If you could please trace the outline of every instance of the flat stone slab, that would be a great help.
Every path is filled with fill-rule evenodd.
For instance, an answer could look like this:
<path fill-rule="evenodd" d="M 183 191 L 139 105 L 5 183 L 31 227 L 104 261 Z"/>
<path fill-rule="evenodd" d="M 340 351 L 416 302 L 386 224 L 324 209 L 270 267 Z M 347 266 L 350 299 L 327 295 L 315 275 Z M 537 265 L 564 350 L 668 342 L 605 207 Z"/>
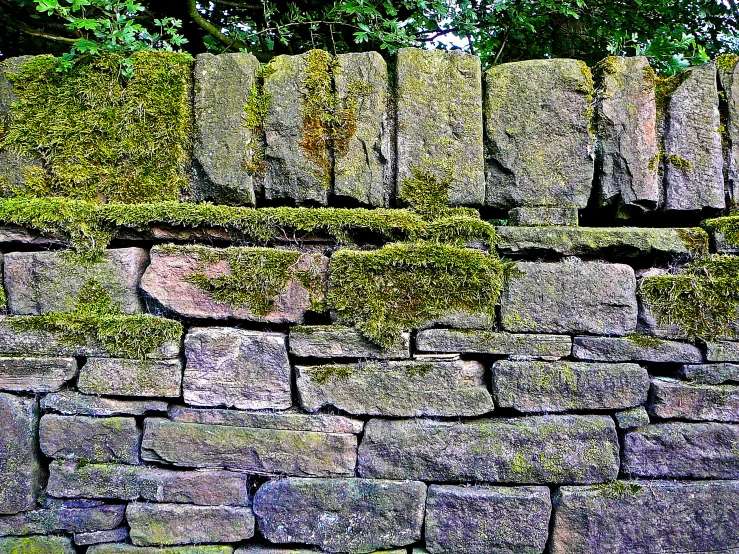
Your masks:
<path fill-rule="evenodd" d="M 236 550 L 236 554 L 315 554 L 316 551 L 312 549 L 305 549 L 283 548 L 258 545 L 247 545 Z M 378 550 L 374 551 L 374 554 L 407 554 L 407 549 L 395 549 L 391 550 Z"/>
<path fill-rule="evenodd" d="M 81 392 L 88 394 L 99 394 L 117 396 L 159 397 L 178 398 L 181 393 L 183 365 L 181 359 L 163 360 L 141 360 L 114 358 L 89 358 L 80 371 L 78 382 L 78 387 Z"/>
<path fill-rule="evenodd" d="M 646 403 L 649 389 L 649 377 L 646 369 L 636 364 L 585 363 L 580 362 L 498 361 L 493 366 L 493 392 L 497 407 L 512 408 L 520 412 L 562 412 L 574 410 L 623 409 Z"/>
<path fill-rule="evenodd" d="M 678 371 L 680 376 L 684 379 L 698 383 L 708 384 L 739 383 L 739 364 L 725 363 L 708 363 L 706 364 L 686 364 L 680 367 Z"/>
<path fill-rule="evenodd" d="M 617 428 L 623 431 L 633 429 L 647 425 L 649 425 L 650 421 L 649 416 L 646 410 L 642 405 L 637 407 L 615 413 L 614 418 L 616 421 Z"/>
<path fill-rule="evenodd" d="M 125 511 L 125 505 L 108 505 L 97 502 L 88 502 L 89 506 L 72 507 L 62 504 L 49 508 L 44 508 L 4 517 L 0 517 L 0 536 L 46 535 L 58 532 L 83 533 L 114 529 L 120 526 L 123 522 Z"/>
<path fill-rule="evenodd" d="M 615 479 L 619 468 L 618 443 L 614 423 L 610 417 L 565 415 L 528 417 L 515 419 L 483 419 L 466 422 L 447 422 L 427 420 L 394 420 L 372 419 L 365 425 L 365 433 L 359 451 L 359 475 L 366 478 L 415 479 L 442 482 L 462 482 L 539 484 L 556 483 L 598 483 Z"/>
<path fill-rule="evenodd" d="M 371 552 L 384 548 L 409 545 L 421 539 L 427 485 L 416 481 L 397 482 L 380 480 L 350 479 L 302 479 L 288 478 L 268 482 L 257 491 L 254 501 L 254 511 L 257 517 L 260 530 L 267 540 L 273 543 L 301 543 L 315 545 L 328 552 Z"/>
<path fill-rule="evenodd" d="M 11 538 L 6 538 L 0 539 L 0 552 L 12 554 L 75 554 L 75 550 L 69 537 L 55 536 L 31 536 L 33 537 Z"/>
<path fill-rule="evenodd" d="M 421 351 L 430 352 L 451 352 L 498 355 L 527 356 L 539 358 L 556 359 L 569 356 L 572 348 L 572 337 L 561 335 L 518 334 L 484 331 L 445 329 L 429 329 L 418 332 L 416 339 L 416 348 Z"/>
<path fill-rule="evenodd" d="M 739 362 L 739 342 L 725 341 L 719 341 L 715 342 L 706 342 L 706 361 L 711 362 Z"/>
<path fill-rule="evenodd" d="M 649 407 L 649 413 L 663 419 L 677 419 L 698 421 L 739 422 L 739 386 L 723 385 L 712 385 L 689 383 L 675 379 L 661 378 L 653 378 L 652 383 Z"/>
<path fill-rule="evenodd" d="M 185 467 L 225 468 L 263 474 L 278 474 L 328 477 L 336 475 L 353 475 L 356 463 L 357 438 L 354 434 L 324 433 L 184 423 L 173 422 L 163 419 L 146 419 L 141 454 L 143 460 Z"/>
<path fill-rule="evenodd" d="M 628 265 L 596 262 L 570 263 L 548 263 L 518 262 L 515 267 L 517 271 L 508 281 L 501 299 L 501 317 L 504 330 L 514 332 L 553 333 L 587 333 L 607 335 L 625 335 L 635 330 L 637 321 L 636 283 L 633 269 Z"/>
<path fill-rule="evenodd" d="M 632 491 L 624 495 L 608 494 L 608 487 L 561 487 L 555 497 L 554 524 L 550 552 L 554 554 L 590 554 L 596 552 L 607 552 L 611 554 L 648 554 L 673 552 L 720 553 L 734 554 L 739 543 L 739 527 L 735 524 L 739 517 L 739 481 L 672 482 L 650 481 L 640 485 L 630 481 L 623 484 Z"/>
<path fill-rule="evenodd" d="M 450 554 L 508 554 L 512 552 L 523 554 L 541 554 L 546 546 L 551 506 L 549 489 L 545 487 L 482 487 L 442 486 L 434 485 L 429 487 L 426 507 L 425 534 L 426 549 L 429 553 Z"/>
<path fill-rule="evenodd" d="M 578 211 L 575 206 L 521 206 L 509 210 L 508 215 L 508 225 L 515 226 L 531 226 L 535 227 L 540 226 L 556 226 L 577 227 L 579 220 Z"/>
<path fill-rule="evenodd" d="M 404 359 L 410 357 L 410 333 L 402 333 L 401 342 L 388 349 L 384 349 L 363 337 L 357 329 L 350 327 L 327 325 L 325 326 L 299 326 L 290 328 L 289 339 L 290 354 L 299 357 L 330 358 Z"/>
<path fill-rule="evenodd" d="M 42 476 L 37 452 L 38 446 L 36 435 L 38 420 L 38 405 L 35 399 L 0 393 L 0 514 L 11 514 L 33 509 L 41 486 Z"/>
<path fill-rule="evenodd" d="M 191 328 L 184 340 L 187 361 L 184 373 L 183 387 L 185 403 L 198 406 L 225 406 L 243 409 L 286 409 L 292 407 L 291 384 L 291 371 L 287 351 L 285 334 L 216 327 L 206 328 Z"/>
<path fill-rule="evenodd" d="M 255 524 L 254 515 L 250 507 L 216 506 L 193 506 L 181 504 L 153 504 L 131 503 L 126 510 L 126 518 L 130 528 L 130 537 L 133 544 L 146 546 L 155 545 L 165 545 L 238 542 L 253 537 Z"/>
<path fill-rule="evenodd" d="M 213 545 L 181 546 L 161 548 L 157 547 L 143 547 L 126 544 L 95 545 L 88 550 L 88 554 L 233 554 L 233 547 L 229 546 Z"/>
<path fill-rule="evenodd" d="M 142 434 L 133 417 L 124 417 L 97 418 L 80 416 L 67 416 L 48 414 L 41 418 L 39 429 L 40 448 L 44 454 L 52 458 L 82 460 L 101 463 L 115 462 L 130 464 L 139 464 L 138 452 Z"/>
<path fill-rule="evenodd" d="M 624 437 L 622 468 L 623 473 L 637 477 L 689 479 L 739 479 L 739 450 L 736 446 L 739 442 L 739 426 L 722 423 L 682 423 L 674 422 L 649 425 L 629 432 Z"/>
<path fill-rule="evenodd" d="M 87 546 L 96 544 L 121 542 L 128 539 L 128 527 L 118 527 L 120 528 L 103 531 L 98 531 L 87 533 L 79 533 L 74 535 L 74 541 L 76 545 L 83 546 Z"/>
<path fill-rule="evenodd" d="M 578 359 L 596 361 L 620 362 L 627 361 L 636 361 L 666 363 L 700 363 L 703 358 L 701 351 L 693 345 L 688 343 L 655 339 L 654 346 L 644 344 L 640 341 L 627 337 L 574 337 L 573 356 Z"/>
<path fill-rule="evenodd" d="M 74 358 L 42 358 L 0 357 L 0 390 L 23 392 L 50 392 L 57 391 L 67 382 L 74 378 L 77 374 L 78 369 L 77 362 Z"/>
<path fill-rule="evenodd" d="M 43 396 L 41 406 L 44 411 L 51 411 L 66 415 L 108 416 L 123 415 L 139 416 L 151 413 L 166 412 L 168 408 L 167 402 L 155 400 L 123 400 L 86 395 L 70 391 L 64 391 Z"/>
<path fill-rule="evenodd" d="M 296 366 L 295 370 L 301 407 L 311 413 L 330 406 L 351 414 L 377 415 L 407 417 L 436 416 L 469 416 L 480 415 L 494 411 L 493 399 L 487 389 L 485 378 L 485 367 L 477 361 L 389 361 L 334 365 Z"/>

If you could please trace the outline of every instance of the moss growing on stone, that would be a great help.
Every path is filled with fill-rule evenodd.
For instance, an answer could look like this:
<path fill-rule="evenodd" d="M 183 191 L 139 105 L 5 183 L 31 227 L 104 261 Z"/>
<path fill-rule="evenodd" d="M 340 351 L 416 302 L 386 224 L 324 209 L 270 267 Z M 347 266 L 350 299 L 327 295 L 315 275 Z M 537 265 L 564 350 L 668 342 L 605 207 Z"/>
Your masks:
<path fill-rule="evenodd" d="M 335 364 L 333 365 L 321 365 L 308 367 L 307 370 L 310 375 L 313 382 L 319 385 L 323 385 L 333 380 L 341 380 L 349 378 L 353 371 L 353 367 L 349 365 L 341 365 Z"/>
<path fill-rule="evenodd" d="M 252 155 L 251 160 L 247 165 L 247 172 L 254 177 L 261 177 L 266 170 L 265 153 L 266 136 L 265 131 L 265 121 L 270 106 L 272 95 L 266 92 L 264 88 L 264 81 L 275 71 L 270 64 L 261 67 L 257 74 L 255 82 L 250 91 L 248 101 L 244 108 L 244 123 L 251 132 L 252 136 L 250 147 Z"/>
<path fill-rule="evenodd" d="M 632 497 L 639 493 L 643 488 L 643 486 L 635 482 L 617 481 L 594 485 L 593 489 L 597 491 L 599 495 L 611 499 L 622 499 Z"/>
<path fill-rule="evenodd" d="M 688 77 L 690 71 L 685 71 L 671 76 L 665 76 L 654 74 L 655 92 L 655 98 L 658 121 L 664 119 L 671 96 L 682 82 Z"/>
<path fill-rule="evenodd" d="M 675 154 L 670 154 L 664 156 L 665 161 L 670 164 L 674 167 L 683 171 L 688 171 L 686 170 L 692 169 L 693 165 L 690 161 Z"/>
<path fill-rule="evenodd" d="M 696 228 L 680 228 L 676 230 L 679 238 L 692 255 L 699 256 L 707 254 L 709 250 L 708 237 L 704 231 Z"/>
<path fill-rule="evenodd" d="M 626 336 L 627 340 L 628 339 L 638 346 L 644 348 L 656 349 L 661 345 L 663 341 L 656 337 L 650 335 L 646 335 L 635 333 L 633 333 Z"/>
<path fill-rule="evenodd" d="M 734 215 L 732 216 L 728 216 L 704 220 L 700 225 L 707 231 L 713 233 L 721 233 L 727 243 L 735 246 L 739 244 L 739 215 Z"/>
<path fill-rule="evenodd" d="M 441 179 L 430 173 L 415 171 L 411 177 L 403 179 L 399 192 L 399 198 L 412 209 L 424 217 L 431 219 L 442 217 L 449 211 L 449 197 L 450 179 Z"/>
<path fill-rule="evenodd" d="M 739 62 L 739 54 L 724 54 L 717 57 L 715 61 L 716 67 L 720 70 L 729 72 L 733 70 Z"/>

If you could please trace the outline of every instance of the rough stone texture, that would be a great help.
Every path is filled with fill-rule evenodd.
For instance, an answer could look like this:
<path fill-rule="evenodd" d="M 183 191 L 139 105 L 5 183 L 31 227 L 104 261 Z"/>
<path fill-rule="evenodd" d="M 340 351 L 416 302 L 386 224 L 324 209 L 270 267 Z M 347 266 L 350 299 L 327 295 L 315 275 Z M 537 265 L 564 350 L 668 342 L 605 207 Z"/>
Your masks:
<path fill-rule="evenodd" d="M 592 87 L 591 72 L 583 62 L 567 59 L 550 59 L 508 63 L 492 67 L 485 73 L 486 91 L 484 112 L 486 123 L 485 131 L 488 147 L 486 204 L 499 208 L 512 208 L 517 206 L 566 205 L 583 208 L 587 205 L 593 180 L 594 168 L 593 143 L 588 129 Z"/>
<path fill-rule="evenodd" d="M 106 250 L 102 262 L 84 266 L 69 258 L 65 251 L 47 252 L 15 252 L 4 255 L 4 277 L 10 313 L 36 315 L 51 311 L 70 311 L 76 307 L 82 287 L 93 280 L 105 290 L 124 313 L 141 312 L 144 308 L 138 292 L 139 282 L 149 261 L 147 251 L 138 247 Z"/>
<path fill-rule="evenodd" d="M 528 484 L 563 483 L 597 483 L 615 479 L 618 472 L 618 444 L 614 423 L 610 417 L 569 415 L 530 417 L 506 420 L 484 419 L 467 422 L 445 422 L 426 420 L 392 420 L 373 419 L 366 424 L 364 437 L 359 450 L 359 475 L 370 478 L 418 479 L 442 482 L 495 482 Z"/>
<path fill-rule="evenodd" d="M 227 259 L 208 264 L 206 256 L 212 253 L 219 253 L 223 251 L 201 247 L 179 247 L 176 251 L 156 245 L 151 251 L 151 262 L 141 280 L 141 288 L 154 304 L 152 308 L 155 313 L 168 314 L 173 313 L 185 318 L 226 319 L 230 318 L 271 323 L 302 323 L 306 311 L 311 307 L 311 294 L 301 283 L 291 278 L 282 292 L 273 298 L 273 308 L 267 315 L 258 315 L 252 312 L 248 305 L 236 306 L 215 300 L 210 293 L 201 290 L 195 285 L 182 279 L 188 275 L 202 273 L 210 278 L 231 274 Z M 326 277 L 328 260 L 325 256 L 303 253 L 295 265 L 295 269 L 309 272 L 317 279 L 323 281 Z M 320 295 L 313 300 L 322 300 Z"/>
<path fill-rule="evenodd" d="M 240 548 L 236 551 L 236 554 L 315 554 L 316 551 L 312 549 L 306 549 L 282 548 L 257 545 L 248 545 Z M 373 553 L 375 554 L 407 554 L 407 549 L 395 549 L 393 550 L 378 550 Z"/>
<path fill-rule="evenodd" d="M 627 475 L 650 478 L 707 479 L 739 479 L 739 426 L 721 423 L 676 423 L 653 424 L 628 432 L 624 438 L 622 472 Z"/>
<path fill-rule="evenodd" d="M 86 533 L 79 533 L 74 535 L 74 541 L 76 545 L 84 546 L 105 543 L 111 543 L 128 540 L 128 531 L 127 527 L 121 527 L 116 529 Z"/>
<path fill-rule="evenodd" d="M 520 412 L 561 412 L 575 410 L 621 409 L 635 406 L 646 402 L 649 389 L 649 377 L 646 370 L 637 364 L 619 364 L 568 362 L 498 361 L 493 366 L 493 392 L 497 407 L 512 408 Z"/>
<path fill-rule="evenodd" d="M 551 554 L 588 554 L 599 552 L 614 554 L 649 554 L 677 552 L 734 554 L 739 546 L 739 527 L 735 524 L 739 517 L 739 482 L 734 481 L 689 483 L 650 481 L 635 493 L 620 497 L 610 497 L 597 487 L 561 487 L 555 498 L 553 537 L 550 549 Z"/>
<path fill-rule="evenodd" d="M 8 538 L 0 539 L 0 552 L 11 554 L 76 554 L 71 541 L 68 537 L 56 536 L 31 536 L 33 537 L 13 538 Z"/>
<path fill-rule="evenodd" d="M 0 390 L 26 392 L 48 392 L 57 391 L 68 381 L 74 378 L 77 374 L 77 361 L 73 358 L 27 358 L 1 357 L 0 362 Z"/>
<path fill-rule="evenodd" d="M 727 184 L 730 198 L 735 204 L 739 199 L 739 60 L 735 60 L 732 68 L 718 68 L 719 82 L 725 98 L 727 109 L 727 119 L 726 132 L 729 144 L 728 153 Z"/>
<path fill-rule="evenodd" d="M 316 414 L 310 415 L 299 412 L 283 412 L 279 413 L 259 412 L 250 412 L 231 410 L 205 409 L 203 410 L 176 406 L 172 406 L 169 411 L 169 419 L 179 422 L 218 425 L 299 431 L 308 431 L 328 433 L 347 433 L 358 434 L 362 432 L 364 425 L 363 421 L 346 417 L 326 414 Z"/>
<path fill-rule="evenodd" d="M 526 356 L 557 359 L 563 357 L 569 356 L 572 348 L 572 339 L 566 336 L 558 335 L 517 334 L 482 331 L 447 329 L 430 329 L 421 331 L 417 334 L 416 343 L 416 348 L 421 351 L 434 352 L 452 352 L 503 355 Z"/>
<path fill-rule="evenodd" d="M 349 414 L 409 417 L 434 416 L 468 416 L 481 415 L 493 411 L 494 405 L 485 383 L 485 367 L 477 361 L 429 362 L 413 361 L 392 361 L 388 362 L 364 362 L 356 364 L 309 366 L 295 366 L 301 408 L 313 412 L 331 406 Z"/>
<path fill-rule="evenodd" d="M 163 397 L 179 397 L 181 393 L 182 375 L 182 361 L 178 359 L 168 360 L 143 360 L 112 358 L 90 358 L 81 369 L 78 381 L 78 389 L 82 392 L 88 394 L 100 394 L 118 396 Z"/>
<path fill-rule="evenodd" d="M 233 550 L 232 546 L 213 545 L 183 546 L 162 548 L 154 547 L 141 547 L 124 544 L 112 544 L 108 545 L 100 545 L 91 547 L 86 554 L 233 554 Z"/>
<path fill-rule="evenodd" d="M 388 206 L 394 184 L 391 168 L 392 143 L 393 137 L 390 133 L 388 107 L 390 93 L 386 61 L 376 52 L 338 54 L 339 67 L 334 76 L 336 92 L 343 107 L 356 101 L 356 131 L 350 139 L 345 153 L 335 156 L 333 195 L 341 197 L 347 197 L 372 206 Z"/>
<path fill-rule="evenodd" d="M 309 476 L 353 475 L 356 461 L 357 438 L 354 434 L 323 433 L 172 422 L 164 419 L 146 419 L 142 446 L 142 460 L 169 464 L 185 467 L 220 467 L 257 473 Z"/>
<path fill-rule="evenodd" d="M 599 95 L 597 99 L 598 167 L 598 177 L 600 185 L 600 204 L 608 204 L 617 200 L 624 206 L 641 210 L 654 210 L 661 199 L 661 184 L 658 178 L 658 165 L 655 161 L 658 155 L 659 143 L 656 125 L 655 80 L 648 60 L 645 56 L 628 57 L 612 56 L 601 62 Z"/>
<path fill-rule="evenodd" d="M 668 105 L 664 137 L 666 188 L 665 210 L 699 210 L 705 208 L 724 208 L 725 204 L 721 136 L 718 130 L 720 125 L 718 89 L 715 64 L 712 62 L 692 68 L 685 81 L 673 92 Z M 680 167 L 670 160 L 673 158 L 689 162 L 690 167 Z"/>
<path fill-rule="evenodd" d="M 41 418 L 39 429 L 40 446 L 43 453 L 53 458 L 82 460 L 101 463 L 114 462 L 133 464 L 139 463 L 138 454 L 141 433 L 132 417 L 95 418 L 79 416 L 64 416 L 49 414 Z"/>
<path fill-rule="evenodd" d="M 219 204 L 256 204 L 253 180 L 248 171 L 248 165 L 252 163 L 258 137 L 245 123 L 245 110 L 261 64 L 252 54 L 234 53 L 215 55 L 206 53 L 196 56 L 194 68 L 194 107 L 195 129 L 193 153 L 199 179 L 193 195 L 197 201 L 210 200 Z"/>
<path fill-rule="evenodd" d="M 631 409 L 615 413 L 614 416 L 618 429 L 623 431 L 649 425 L 650 421 L 649 416 L 646 410 L 642 405 Z"/>
<path fill-rule="evenodd" d="M 225 406 L 243 409 L 286 409 L 292 406 L 290 378 L 291 374 L 284 334 L 226 328 L 192 328 L 185 337 L 185 352 L 187 359 L 183 382 L 185 403 L 201 406 Z"/>
<path fill-rule="evenodd" d="M 165 545 L 237 542 L 251 538 L 254 534 L 254 515 L 250 507 L 212 506 L 194 506 L 179 504 L 149 504 L 134 503 L 127 505 L 126 518 L 130 528 L 130 537 L 133 544 L 146 546 L 153 545 Z"/>
<path fill-rule="evenodd" d="M 508 214 L 508 225 L 515 226 L 565 226 L 576 227 L 578 224 L 578 211 L 576 207 L 572 206 L 524 206 L 511 209 Z"/>
<path fill-rule="evenodd" d="M 680 367 L 679 372 L 681 378 L 699 383 L 716 385 L 726 383 L 739 383 L 739 364 L 723 363 L 712 363 L 707 364 L 687 364 Z"/>
<path fill-rule="evenodd" d="M 703 357 L 701 352 L 696 346 L 686 343 L 660 340 L 659 344 L 655 347 L 642 345 L 628 337 L 574 337 L 573 356 L 578 359 L 596 361 L 607 361 L 611 362 L 634 361 L 669 363 L 683 363 L 687 362 L 700 363 Z"/>
<path fill-rule="evenodd" d="M 610 335 L 625 335 L 635 330 L 637 320 L 636 283 L 633 269 L 626 265 L 595 262 L 573 263 L 542 263 L 520 262 L 515 265 L 518 272 L 511 276 L 501 298 L 501 314 L 503 327 L 506 331 L 544 333 L 586 333 Z"/>
<path fill-rule="evenodd" d="M 38 417 L 38 405 L 35 399 L 0 393 L 0 514 L 11 514 L 32 509 L 35 505 L 42 478 L 36 451 L 38 447 L 36 432 Z"/>
<path fill-rule="evenodd" d="M 541 554 L 546 546 L 551 505 L 549 490 L 545 487 L 486 487 L 430 486 L 428 492 L 428 498 L 426 506 L 425 539 L 428 552 L 444 554 Z"/>
<path fill-rule="evenodd" d="M 720 341 L 716 342 L 706 342 L 706 361 L 711 362 L 739 362 L 739 342 L 725 341 Z M 693 360 L 684 360 L 688 362 Z"/>
<path fill-rule="evenodd" d="M 739 387 L 728 385 L 705 385 L 695 384 L 668 378 L 653 378 L 652 383 L 649 407 L 649 413 L 663 419 L 676 419 L 700 421 L 739 422 Z"/>
<path fill-rule="evenodd" d="M 122 400 L 90 396 L 70 391 L 64 391 L 57 393 L 45 395 L 40 402 L 43 410 L 56 412 L 67 415 L 109 416 L 120 415 L 130 415 L 139 416 L 150 413 L 161 412 L 166 412 L 168 407 L 167 402 L 155 400 Z"/>
<path fill-rule="evenodd" d="M 402 193 L 404 180 L 415 176 L 430 175 L 443 183 L 449 183 L 449 200 L 454 205 L 481 205 L 484 201 L 485 193 L 481 67 L 479 58 L 459 51 L 426 50 L 414 48 L 401 48 L 397 56 L 397 178 L 398 192 Z"/>
<path fill-rule="evenodd" d="M 334 479 L 330 480 L 289 478 L 268 482 L 257 491 L 254 502 L 254 511 L 258 519 L 260 531 L 272 543 L 302 543 L 319 546 L 323 551 L 365 553 L 388 547 L 409 545 L 419 540 L 421 535 L 427 486 L 420 482 L 399 482 L 357 479 Z"/>
<path fill-rule="evenodd" d="M 25 512 L 10 516 L 0 517 L 0 536 L 46 535 L 57 532 L 82 533 L 114 529 L 122 524 L 125 512 L 125 505 L 108 505 L 90 501 L 69 505 L 61 503 L 52 507 Z"/>
<path fill-rule="evenodd" d="M 295 356 L 302 357 L 329 358 L 365 358 L 388 359 L 401 359 L 410 357 L 410 333 L 402 333 L 402 341 L 386 350 L 364 338 L 358 330 L 352 327 L 332 326 L 302 326 L 290 328 L 289 341 L 290 353 Z"/>

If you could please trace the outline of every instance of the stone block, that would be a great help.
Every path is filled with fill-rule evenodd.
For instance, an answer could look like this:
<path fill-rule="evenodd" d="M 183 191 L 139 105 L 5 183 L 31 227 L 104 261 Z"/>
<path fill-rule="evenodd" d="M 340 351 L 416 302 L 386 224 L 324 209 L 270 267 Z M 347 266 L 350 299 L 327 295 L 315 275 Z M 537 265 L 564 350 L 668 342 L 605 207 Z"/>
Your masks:
<path fill-rule="evenodd" d="M 649 425 L 650 421 L 649 416 L 646 410 L 642 405 L 637 407 L 615 413 L 614 416 L 618 429 L 624 431 L 644 426 Z"/>
<path fill-rule="evenodd" d="M 706 343 L 706 361 L 711 362 L 739 362 L 739 342 L 727 341 L 720 341 L 712 342 L 710 341 Z"/>
<path fill-rule="evenodd" d="M 79 533 L 74 535 L 74 541 L 77 546 L 86 546 L 98 544 L 121 542 L 128 539 L 128 531 L 127 527 L 118 527 L 120 528 L 103 531 L 97 531 L 86 533 Z"/>
<path fill-rule="evenodd" d="M 30 510 L 35 506 L 41 484 L 42 476 L 37 453 L 38 445 L 36 430 L 38 423 L 38 405 L 35 399 L 0 393 L 0 514 L 10 514 Z"/>
<path fill-rule="evenodd" d="M 556 359 L 569 356 L 572 348 L 572 341 L 571 337 L 560 335 L 518 334 L 484 331 L 445 329 L 431 329 L 418 332 L 416 339 L 416 348 L 421 351 L 430 352 L 455 352 L 460 353 L 520 356 L 530 356 L 536 358 L 551 358 Z"/>
<path fill-rule="evenodd" d="M 701 351 L 692 344 L 679 342 L 656 339 L 653 344 L 645 344 L 636 338 L 630 337 L 574 337 L 573 356 L 578 359 L 596 361 L 618 362 L 629 361 L 636 361 L 666 363 L 700 363 L 703 357 Z"/>
<path fill-rule="evenodd" d="M 63 502 L 48 508 L 43 508 L 4 517 L 0 517 L 0 536 L 46 535 L 59 532 L 78 533 L 85 533 L 118 528 L 123 522 L 125 511 L 125 505 L 108 505 L 97 502 Z"/>
<path fill-rule="evenodd" d="M 88 394 L 97 394 L 117 396 L 162 397 L 178 398 L 181 394 L 182 376 L 183 368 L 181 359 L 163 360 L 144 360 L 113 358 L 89 358 L 80 371 L 78 382 L 78 387 L 81 392 Z"/>
<path fill-rule="evenodd" d="M 117 543 L 118 544 L 99 545 L 91 547 L 86 554 L 233 554 L 234 551 L 232 546 L 218 545 L 180 546 L 172 547 L 143 547 Z"/>
<path fill-rule="evenodd" d="M 402 359 L 410 357 L 410 336 L 407 332 L 402 334 L 402 341 L 388 349 L 384 349 L 363 337 L 357 329 L 350 327 L 328 325 L 326 326 L 299 326 L 290 328 L 289 341 L 290 353 L 295 356 L 300 357 L 329 358 L 360 358 L 383 359 Z"/>
<path fill-rule="evenodd" d="M 578 208 L 574 206 L 521 206 L 509 210 L 508 215 L 508 225 L 515 226 L 557 226 L 578 227 Z"/>
<path fill-rule="evenodd" d="M 0 390 L 23 392 L 36 392 L 40 393 L 57 391 L 67 382 L 76 377 L 78 369 L 77 362 L 74 358 L 36 358 L 2 357 L 0 361 Z"/>
<path fill-rule="evenodd" d="M 711 421 L 739 423 L 739 386 L 725 385 L 713 385 L 690 383 L 674 379 L 664 378 L 653 378 L 652 383 L 649 407 L 650 414 L 663 419 L 675 419 L 695 421 Z"/>
<path fill-rule="evenodd" d="M 80 460 L 102 463 L 114 462 L 129 464 L 139 464 L 138 452 L 141 439 L 141 430 L 137 427 L 135 419 L 131 417 L 96 418 L 79 416 L 66 416 L 47 414 L 41 418 L 39 429 L 40 448 L 44 454 L 52 458 Z"/>
<path fill-rule="evenodd" d="M 727 108 L 727 115 L 726 136 L 728 140 L 728 157 L 727 180 L 729 197 L 736 204 L 739 199 L 739 59 L 728 54 L 723 63 L 717 62 L 717 68 L 720 87 L 723 92 Z"/>
<path fill-rule="evenodd" d="M 709 363 L 705 364 L 684 364 L 678 371 L 680 376 L 684 379 L 698 383 L 718 385 L 729 382 L 734 383 L 739 383 L 739 364 L 725 363 Z"/>
<path fill-rule="evenodd" d="M 32 536 L 30 537 L 18 537 L 4 538 L 0 539 L 0 552 L 11 554 L 76 554 L 70 538 L 61 536 Z"/>
<path fill-rule="evenodd" d="M 307 549 L 283 548 L 259 545 L 247 545 L 239 548 L 236 552 L 236 554 L 315 554 L 316 551 L 312 549 Z M 407 549 L 382 550 L 378 550 L 374 551 L 374 554 L 407 554 Z"/>
<path fill-rule="evenodd" d="M 167 402 L 156 400 L 123 400 L 84 395 L 71 391 L 62 391 L 62 392 L 45 395 L 41 401 L 41 406 L 44 411 L 51 411 L 66 415 L 109 416 L 124 415 L 141 416 L 147 414 L 167 411 L 168 407 Z"/>

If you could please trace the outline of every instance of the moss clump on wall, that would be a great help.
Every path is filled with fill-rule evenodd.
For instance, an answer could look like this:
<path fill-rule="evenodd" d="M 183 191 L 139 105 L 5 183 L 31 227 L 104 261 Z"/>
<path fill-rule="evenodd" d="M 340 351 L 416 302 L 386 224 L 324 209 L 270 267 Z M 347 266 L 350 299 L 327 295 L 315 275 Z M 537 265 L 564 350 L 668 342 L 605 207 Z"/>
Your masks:
<path fill-rule="evenodd" d="M 386 348 L 399 342 L 403 331 L 455 311 L 474 313 L 484 312 L 494 319 L 495 307 L 510 265 L 501 261 L 498 257 L 475 250 L 434 243 L 421 242 L 409 244 L 391 244 L 374 251 L 340 250 L 333 255 L 330 267 L 327 304 L 334 311 L 340 323 L 354 325 L 365 337 Z"/>
<path fill-rule="evenodd" d="M 664 119 L 671 96 L 682 82 L 688 77 L 690 71 L 685 71 L 671 76 L 663 76 L 654 74 L 655 92 L 655 98 L 658 121 Z"/>
<path fill-rule="evenodd" d="M 190 102 L 192 58 L 186 54 L 147 51 L 132 54 L 134 76 L 129 80 L 120 74 L 120 56 L 104 54 L 80 61 L 67 73 L 57 72 L 57 61 L 51 56 L 39 56 L 24 64 L 18 73 L 9 75 L 19 100 L 10 109 L 9 127 L 0 144 L 0 148 L 41 156 L 43 169 L 30 168 L 24 189 L 14 193 L 27 196 L 61 196 L 98 202 L 140 202 L 178 199 L 188 184 L 188 171 L 191 155 L 192 118 Z"/>
<path fill-rule="evenodd" d="M 739 55 L 735 54 L 724 54 L 717 57 L 715 61 L 716 67 L 720 70 L 728 72 L 733 70 L 739 62 Z"/>
<path fill-rule="evenodd" d="M 254 177 L 261 177 L 266 170 L 265 153 L 266 136 L 265 131 L 265 121 L 271 103 L 272 95 L 264 91 L 264 81 L 274 72 L 274 68 L 269 64 L 261 67 L 257 75 L 256 80 L 250 91 L 248 101 L 244 108 L 244 123 L 251 132 L 253 137 L 250 146 L 252 153 L 251 160 L 247 165 L 247 172 Z"/>
<path fill-rule="evenodd" d="M 728 216 L 704 220 L 701 225 L 705 230 L 711 233 L 721 233 L 728 244 L 736 246 L 739 245 L 739 215 L 734 215 L 732 216 Z"/>
<path fill-rule="evenodd" d="M 443 217 L 449 210 L 449 190 L 452 179 L 441 179 L 431 173 L 414 171 L 412 176 L 404 179 L 401 183 L 399 193 L 400 200 L 409 206 L 414 211 L 426 218 L 432 219 Z"/>
<path fill-rule="evenodd" d="M 601 496 L 612 499 L 622 499 L 632 497 L 639 493 L 644 488 L 641 484 L 634 482 L 614 481 L 608 483 L 600 484 L 593 487 Z"/>
<path fill-rule="evenodd" d="M 626 336 L 626 338 L 630 340 L 639 347 L 644 348 L 656 349 L 661 345 L 663 341 L 656 337 L 650 335 L 646 335 L 635 333 L 633 333 Z"/>

